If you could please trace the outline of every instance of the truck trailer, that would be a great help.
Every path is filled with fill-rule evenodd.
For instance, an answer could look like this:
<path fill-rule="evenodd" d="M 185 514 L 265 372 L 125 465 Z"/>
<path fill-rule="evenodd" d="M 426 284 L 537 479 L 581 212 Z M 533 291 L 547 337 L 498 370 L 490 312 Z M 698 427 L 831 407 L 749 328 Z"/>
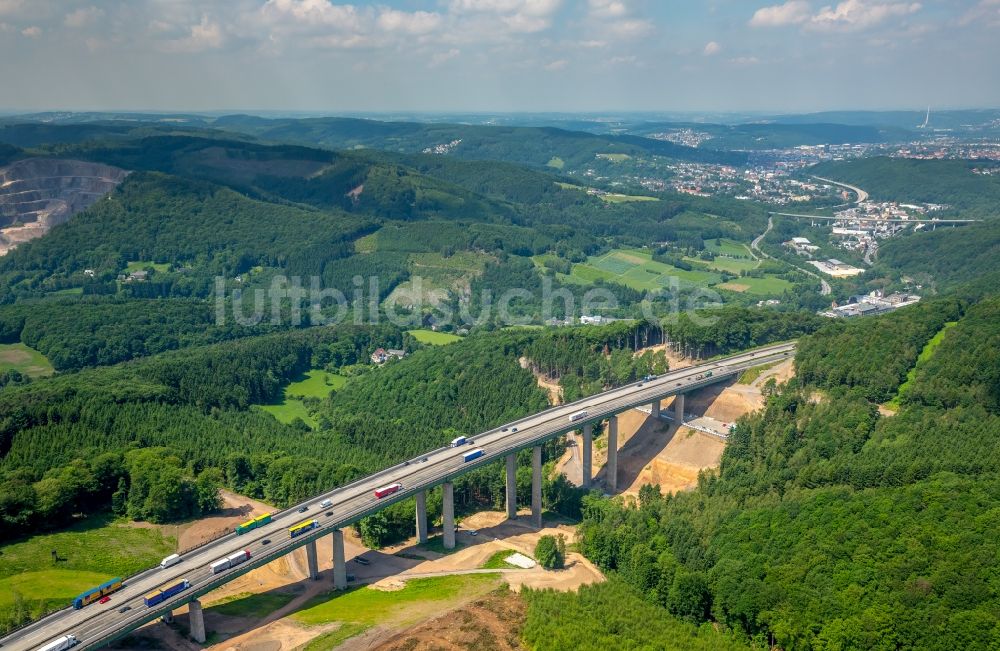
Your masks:
<path fill-rule="evenodd" d="M 72 634 L 67 634 L 39 648 L 38 651 L 62 651 L 70 648 L 79 643 L 78 639 Z"/>
<path fill-rule="evenodd" d="M 180 579 L 172 583 L 162 587 L 148 594 L 144 598 L 144 602 L 147 607 L 153 607 L 189 588 L 191 584 L 185 579 Z"/>
<path fill-rule="evenodd" d="M 463 462 L 469 462 L 484 455 L 484 450 L 480 448 L 466 453 L 463 456 Z"/>
<path fill-rule="evenodd" d="M 389 485 L 379 488 L 374 491 L 374 495 L 379 499 L 381 499 L 387 496 L 395 493 L 402 489 L 402 485 L 399 483 L 394 483 Z"/>
<path fill-rule="evenodd" d="M 574 413 L 569 416 L 569 422 L 576 422 L 585 419 L 589 415 L 586 410 L 582 410 Z"/>
<path fill-rule="evenodd" d="M 452 440 L 451 447 L 459 447 L 465 444 L 467 440 L 467 436 L 459 436 Z"/>

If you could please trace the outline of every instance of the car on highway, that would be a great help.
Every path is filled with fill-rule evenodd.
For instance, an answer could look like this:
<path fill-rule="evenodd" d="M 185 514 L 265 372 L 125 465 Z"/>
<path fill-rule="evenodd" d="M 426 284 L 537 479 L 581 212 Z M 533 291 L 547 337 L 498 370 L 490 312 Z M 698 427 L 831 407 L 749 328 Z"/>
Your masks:
<path fill-rule="evenodd" d="M 641 382 L 636 385 L 637 387 L 638 388 L 639 388 L 643 387 L 643 383 Z"/>
<path fill-rule="evenodd" d="M 478 530 L 469 530 L 468 532 L 470 536 L 478 536 Z"/>
<path fill-rule="evenodd" d="M 511 433 L 514 433 L 518 431 L 518 428 L 516 427 L 512 427 L 511 429 Z"/>
<path fill-rule="evenodd" d="M 355 562 L 361 565 L 367 566 L 371 564 L 371 561 L 363 557 L 358 556 L 358 557 L 353 558 Z"/>
<path fill-rule="evenodd" d="M 107 603 L 111 600 L 111 596 L 110 595 L 106 595 L 99 600 L 98 604 L 103 604 Z"/>
<path fill-rule="evenodd" d="M 267 545 L 271 543 L 271 540 L 269 539 L 263 539 L 262 541 L 262 545 Z"/>
<path fill-rule="evenodd" d="M 428 461 L 428 457 L 423 457 L 421 461 L 423 463 Z"/>
<path fill-rule="evenodd" d="M 325 514 L 326 517 L 331 517 L 335 514 L 331 511 L 327 512 Z"/>
<path fill-rule="evenodd" d="M 501 432 L 507 432 L 509 428 L 505 427 L 501 429 Z"/>
<path fill-rule="evenodd" d="M 298 509 L 298 513 L 303 513 L 307 511 L 309 507 L 307 506 L 303 506 Z"/>
<path fill-rule="evenodd" d="M 131 606 L 126 605 L 118 609 L 118 613 L 123 613 L 127 612 L 131 610 Z"/>

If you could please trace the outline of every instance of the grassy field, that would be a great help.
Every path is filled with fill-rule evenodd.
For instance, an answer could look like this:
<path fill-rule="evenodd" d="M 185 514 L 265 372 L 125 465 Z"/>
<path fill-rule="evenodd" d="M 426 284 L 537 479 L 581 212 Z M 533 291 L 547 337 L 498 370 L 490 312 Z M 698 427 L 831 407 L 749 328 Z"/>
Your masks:
<path fill-rule="evenodd" d="M 83 294 L 83 287 L 73 287 L 52 291 L 45 294 L 46 297 L 80 296 Z"/>
<path fill-rule="evenodd" d="M 45 609 L 68 605 L 71 599 L 83 591 L 115 576 L 125 576 L 157 563 L 165 556 L 176 551 L 176 540 L 165 536 L 156 528 L 141 528 L 115 522 L 108 516 L 94 516 L 62 532 L 35 536 L 0 548 L 0 612 L 10 608 L 18 594 L 27 602 L 43 602 Z M 55 549 L 60 560 L 53 561 L 51 553 Z"/>
<path fill-rule="evenodd" d="M 784 279 L 776 277 L 767 277 L 761 278 L 746 277 L 734 279 L 727 283 L 717 285 L 718 288 L 741 293 L 745 293 L 757 295 L 778 295 L 793 286 L 792 283 Z"/>
<path fill-rule="evenodd" d="M 367 587 L 361 587 L 338 592 L 331 592 L 314 598 L 291 617 L 304 625 L 316 625 L 334 622 L 346 622 L 358 625 L 372 626 L 388 620 L 407 620 L 406 611 L 410 611 L 415 617 L 418 613 L 413 610 L 423 610 L 422 614 L 440 612 L 444 604 L 486 593 L 500 585 L 500 575 L 492 573 L 410 579 L 402 590 L 385 591 Z"/>
<path fill-rule="evenodd" d="M 313 397 L 322 399 L 328 396 L 330 391 L 338 389 L 345 385 L 349 378 L 318 369 L 308 371 L 302 377 L 284 388 L 281 401 L 273 404 L 261 405 L 254 406 L 269 413 L 282 423 L 289 424 L 298 418 L 314 429 L 318 426 L 304 404 L 303 398 Z"/>
<path fill-rule="evenodd" d="M 460 341 L 461 337 L 453 334 L 423 329 L 406 331 L 421 343 L 435 345 L 444 345 Z"/>
<path fill-rule="evenodd" d="M 483 569 L 516 569 L 518 566 L 508 563 L 505 559 L 515 553 L 515 550 L 509 549 L 501 550 L 495 553 L 479 567 Z"/>
<path fill-rule="evenodd" d="M 598 196 L 607 203 L 622 203 L 631 202 L 654 201 L 659 201 L 659 198 L 641 195 L 628 195 L 617 193 L 607 193 Z"/>
<path fill-rule="evenodd" d="M 546 166 L 556 169 L 563 169 L 565 165 L 564 160 L 559 157 L 554 156 L 547 162 Z"/>
<path fill-rule="evenodd" d="M 900 408 L 900 402 L 914 380 L 919 367 L 932 357 L 936 349 L 943 340 L 948 330 L 957 324 L 957 322 L 949 322 L 927 342 L 919 355 L 915 364 L 908 372 L 905 380 L 899 388 L 895 397 L 885 405 L 890 409 L 897 410 Z"/>
<path fill-rule="evenodd" d="M 165 263 L 155 263 L 151 261 L 135 261 L 127 263 L 125 271 L 126 273 L 130 273 L 148 268 L 152 268 L 154 271 L 162 273 L 169 271 L 170 265 Z"/>
<path fill-rule="evenodd" d="M 595 157 L 616 162 L 622 162 L 631 158 L 631 156 L 627 154 L 621 153 L 598 153 Z"/>
<path fill-rule="evenodd" d="M 32 378 L 50 375 L 55 371 L 45 356 L 36 350 L 26 345 L 19 343 L 14 344 L 0 344 L 0 371 L 9 370 L 15 370 Z"/>
<path fill-rule="evenodd" d="M 704 240 L 705 249 L 717 255 L 732 256 L 751 256 L 751 251 L 745 244 L 731 239 L 721 239 L 718 245 L 714 240 Z"/>
<path fill-rule="evenodd" d="M 233 617 L 242 617 L 260 619 L 285 606 L 296 597 L 290 594 L 274 592 L 266 593 L 257 593 L 245 592 L 229 596 L 207 605 L 206 609 L 217 614 Z"/>
<path fill-rule="evenodd" d="M 562 278 L 574 282 L 589 284 L 598 279 L 616 282 L 641 291 L 650 291 L 670 286 L 670 277 L 676 277 L 681 284 L 706 286 L 719 281 L 721 277 L 714 272 L 698 270 L 687 271 L 664 263 L 653 261 L 649 252 L 635 249 L 616 249 L 602 256 L 589 258 L 587 262 L 574 265 L 570 276 L 559 275 Z"/>
<path fill-rule="evenodd" d="M 349 379 L 345 376 L 335 374 L 319 369 L 314 369 L 305 373 L 304 377 L 288 385 L 284 391 L 286 397 L 298 398 L 309 397 L 326 398 L 332 390 L 341 389 Z"/>

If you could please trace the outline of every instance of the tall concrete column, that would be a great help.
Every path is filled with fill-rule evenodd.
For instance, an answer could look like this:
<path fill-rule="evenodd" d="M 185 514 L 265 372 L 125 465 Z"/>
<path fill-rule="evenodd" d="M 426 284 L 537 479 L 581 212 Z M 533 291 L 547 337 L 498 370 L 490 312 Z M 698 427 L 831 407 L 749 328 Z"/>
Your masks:
<path fill-rule="evenodd" d="M 309 577 L 314 580 L 319 578 L 318 564 L 317 549 L 315 540 L 314 540 L 307 543 L 305 546 L 307 557 Z"/>
<path fill-rule="evenodd" d="M 614 494 L 617 488 L 617 457 L 618 435 L 618 416 L 610 416 L 608 423 L 608 434 L 607 447 L 608 453 L 606 471 L 606 479 L 609 493 Z"/>
<path fill-rule="evenodd" d="M 417 542 L 422 544 L 427 542 L 428 536 L 428 528 L 426 510 L 426 499 L 427 495 L 426 490 L 416 494 L 416 528 Z"/>
<path fill-rule="evenodd" d="M 202 606 L 200 600 L 194 599 L 189 604 L 189 612 L 190 634 L 195 641 L 203 645 L 206 641 L 206 631 Z"/>
<path fill-rule="evenodd" d="M 675 423 L 679 426 L 684 423 L 685 401 L 685 393 L 679 393 L 675 395 L 673 405 Z"/>
<path fill-rule="evenodd" d="M 660 410 L 661 402 L 659 399 L 651 402 L 651 415 L 654 419 L 658 419 L 660 416 Z"/>
<path fill-rule="evenodd" d="M 344 535 L 342 529 L 334 529 L 332 533 L 332 555 L 334 579 L 334 587 L 339 590 L 347 588 L 347 569 L 345 559 Z"/>
<path fill-rule="evenodd" d="M 506 460 L 506 507 L 508 519 L 517 519 L 517 497 L 516 474 L 516 454 L 512 453 L 507 455 Z"/>
<path fill-rule="evenodd" d="M 582 471 L 582 484 L 583 488 L 589 488 L 591 484 L 592 474 L 592 423 L 587 423 L 583 428 Z"/>
<path fill-rule="evenodd" d="M 531 507 L 532 513 L 531 517 L 532 525 L 539 530 L 542 526 L 542 450 L 541 446 L 535 446 L 532 450 L 532 476 Z"/>
<path fill-rule="evenodd" d="M 443 490 L 442 514 L 443 520 L 443 545 L 445 549 L 455 549 L 455 543 L 454 504 L 453 483 L 449 482 L 445 482 L 442 486 Z"/>

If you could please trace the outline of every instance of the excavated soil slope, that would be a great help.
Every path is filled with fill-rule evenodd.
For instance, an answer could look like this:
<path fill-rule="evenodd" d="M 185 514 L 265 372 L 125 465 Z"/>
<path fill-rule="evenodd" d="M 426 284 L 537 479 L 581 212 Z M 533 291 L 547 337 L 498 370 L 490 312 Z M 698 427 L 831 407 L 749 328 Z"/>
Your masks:
<path fill-rule="evenodd" d="M 126 170 L 103 164 L 71 160 L 33 158 L 17 161 L 0 169 L 0 255 L 4 255 L 17 245 L 43 235 L 54 226 L 67 221 L 75 214 L 85 209 L 113 190 L 129 174 Z"/>

